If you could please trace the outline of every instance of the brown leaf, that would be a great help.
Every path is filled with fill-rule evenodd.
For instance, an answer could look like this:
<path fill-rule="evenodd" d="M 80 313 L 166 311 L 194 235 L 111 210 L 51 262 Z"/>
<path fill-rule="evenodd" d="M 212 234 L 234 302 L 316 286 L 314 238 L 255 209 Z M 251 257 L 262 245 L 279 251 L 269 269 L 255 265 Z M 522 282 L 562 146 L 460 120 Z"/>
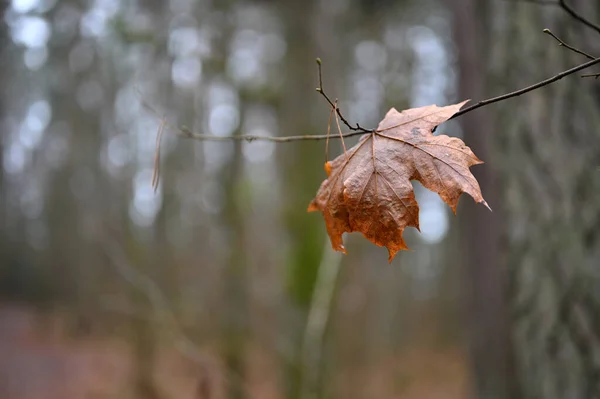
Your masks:
<path fill-rule="evenodd" d="M 435 136 L 431 132 L 434 127 L 447 120 L 461 108 L 467 101 L 443 107 L 433 105 L 401 111 L 392 108 L 381 122 L 375 132 L 363 135 L 355 146 L 325 165 L 328 177 L 321 185 L 316 196 L 310 204 L 308 211 L 321 211 L 334 249 L 346 253 L 342 239 L 343 232 L 362 232 L 365 237 L 374 243 L 388 248 L 390 262 L 399 250 L 408 249 L 402 236 L 403 231 L 408 225 L 419 229 L 419 209 L 410 180 L 417 180 L 427 188 L 437 193 L 455 212 L 461 192 L 468 193 L 477 202 L 489 208 L 483 197 L 478 183 L 469 170 L 470 166 L 482 163 L 460 139 L 443 135 Z"/>

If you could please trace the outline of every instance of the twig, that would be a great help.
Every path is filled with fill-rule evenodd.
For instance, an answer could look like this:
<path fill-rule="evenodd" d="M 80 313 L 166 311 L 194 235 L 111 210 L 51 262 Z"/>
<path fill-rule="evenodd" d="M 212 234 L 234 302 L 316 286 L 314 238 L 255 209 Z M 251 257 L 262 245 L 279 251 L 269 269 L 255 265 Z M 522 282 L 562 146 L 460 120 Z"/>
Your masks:
<path fill-rule="evenodd" d="M 572 68 L 559 73 L 554 76 L 522 89 L 499 96 L 480 101 L 473 105 L 463 109 L 453 115 L 450 119 L 453 119 L 484 106 L 524 94 L 552 83 L 574 73 L 600 63 L 600 58 L 596 58 Z M 205 135 L 194 133 L 185 127 L 177 129 L 182 136 L 199 140 L 224 141 L 233 141 L 238 140 L 249 141 L 260 140 L 276 142 L 290 142 L 306 140 L 322 140 L 327 139 L 328 135 L 312 135 L 296 136 L 278 137 L 256 136 L 252 135 L 232 136 L 223 137 L 211 135 Z M 345 138 L 372 132 L 372 131 L 361 128 L 361 131 L 346 132 L 337 137 Z M 586 77 L 595 77 L 596 73 L 592 75 L 583 75 Z"/>
<path fill-rule="evenodd" d="M 276 137 L 252 135 L 226 136 L 225 137 L 210 135 L 200 134 L 192 132 L 190 129 L 184 126 L 175 130 L 175 133 L 183 137 L 204 141 L 245 141 L 249 142 L 256 141 L 266 141 L 278 143 L 301 141 L 313 141 L 326 140 L 329 135 L 306 135 L 294 136 Z M 339 138 L 346 138 L 365 134 L 365 131 L 354 131 L 352 132 L 346 132 L 339 136 L 331 136 L 330 139 Z"/>
<path fill-rule="evenodd" d="M 569 45 L 556 36 L 555 34 L 548 29 L 544 29 L 543 32 L 553 37 L 559 44 L 559 46 L 562 46 L 574 52 L 584 56 L 591 60 L 597 59 L 596 58 L 585 52 Z"/>
<path fill-rule="evenodd" d="M 352 126 L 345 118 L 342 114 L 339 108 L 337 108 L 333 101 L 329 97 L 325 92 L 323 87 L 322 80 L 322 72 L 321 67 L 322 63 L 320 58 L 317 58 L 316 60 L 318 67 L 319 87 L 315 89 L 326 99 L 330 106 L 336 108 L 336 112 L 339 117 L 342 121 L 350 130 L 365 133 L 371 133 L 372 131 L 362 127 L 356 122 L 356 126 Z"/>
<path fill-rule="evenodd" d="M 585 74 L 580 76 L 583 78 L 592 77 L 596 79 L 598 79 L 600 77 L 600 73 L 595 73 L 593 74 Z"/>
<path fill-rule="evenodd" d="M 562 72 L 552 77 L 522 89 L 496 97 L 481 101 L 473 105 L 463 109 L 453 115 L 450 119 L 453 119 L 466 113 L 487 105 L 521 95 L 554 82 L 563 78 L 564 77 L 589 67 L 600 63 L 600 58 L 594 59 L 578 66 Z"/>
<path fill-rule="evenodd" d="M 357 124 L 354 128 L 343 116 L 341 112 L 321 88 L 323 87 L 316 88 L 324 97 L 332 107 L 336 109 L 336 113 L 345 125 L 349 127 L 352 131 L 343 133 L 338 136 L 320 135 L 303 135 L 297 136 L 275 137 L 252 135 L 226 136 L 225 137 L 219 136 L 195 133 L 185 126 L 178 127 L 171 127 L 163 118 L 164 127 L 170 129 L 176 134 L 182 137 L 203 141 L 245 141 L 249 142 L 256 141 L 267 141 L 277 143 L 281 143 L 301 141 L 316 141 L 337 138 L 343 139 L 368 133 L 372 133 L 375 130 L 369 130 L 364 128 Z M 596 58 L 570 69 L 564 71 L 552 77 L 522 89 L 499 96 L 484 100 L 461 110 L 452 116 L 452 119 L 487 105 L 521 95 L 552 83 L 574 73 L 600 63 L 600 58 Z M 319 84 L 322 84 L 321 64 L 320 59 L 316 59 L 319 66 Z M 159 115 L 153 108 L 142 100 L 142 104 L 154 114 Z M 598 75 L 594 74 L 592 75 L 584 75 L 584 77 L 595 77 Z"/>
<path fill-rule="evenodd" d="M 559 0 L 559 4 L 563 10 L 564 10 L 575 19 L 579 21 L 590 28 L 594 30 L 598 33 L 600 33 L 600 25 L 594 23 L 590 21 L 585 18 L 571 7 L 569 4 L 567 4 L 565 0 Z"/>
<path fill-rule="evenodd" d="M 585 25 L 599 33 L 600 33 L 600 25 L 592 22 L 588 20 L 579 13 L 563 0 L 554 1 L 548 0 L 505 0 L 509 2 L 522 3 L 529 3 L 533 4 L 555 6 L 559 6 L 572 17 Z"/>
<path fill-rule="evenodd" d="M 234 141 L 244 141 L 248 142 L 257 141 L 265 141 L 277 143 L 293 142 L 298 141 L 318 141 L 327 139 L 329 135 L 309 135 L 295 136 L 275 137 L 255 135 L 218 136 L 213 135 L 196 133 L 191 130 L 187 126 L 175 127 L 169 124 L 164 118 L 160 116 L 159 112 L 141 98 L 140 99 L 142 106 L 155 115 L 160 119 L 164 129 L 168 129 L 175 134 L 181 137 L 193 139 L 201 141 L 215 141 L 219 142 Z M 366 134 L 362 131 L 343 132 L 341 136 L 333 136 L 330 138 L 346 138 Z"/>
<path fill-rule="evenodd" d="M 592 60 L 596 59 L 596 57 L 592 56 L 591 55 L 571 46 L 567 44 L 555 35 L 548 29 L 544 29 L 543 32 L 548 34 L 553 37 L 553 38 L 559 42 L 559 46 L 562 46 L 567 48 Z M 600 78 L 600 73 L 597 73 L 593 74 L 585 74 L 580 76 L 583 78 L 590 77 L 594 77 L 596 80 L 599 76 Z"/>

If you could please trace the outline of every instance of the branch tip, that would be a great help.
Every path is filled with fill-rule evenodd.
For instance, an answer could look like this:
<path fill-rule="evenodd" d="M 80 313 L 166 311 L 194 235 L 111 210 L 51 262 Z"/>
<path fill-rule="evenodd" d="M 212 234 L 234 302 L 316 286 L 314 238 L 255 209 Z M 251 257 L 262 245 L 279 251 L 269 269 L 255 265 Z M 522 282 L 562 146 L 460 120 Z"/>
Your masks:
<path fill-rule="evenodd" d="M 594 60 L 596 57 L 593 56 L 568 44 L 566 43 L 558 37 L 552 32 L 548 29 L 544 29 L 543 32 L 549 35 L 555 39 L 558 42 L 559 46 L 565 47 L 570 50 L 581 55 L 582 55 L 591 60 Z"/>
<path fill-rule="evenodd" d="M 352 126 L 345 118 L 337 105 L 337 99 L 335 100 L 336 104 L 332 101 L 330 97 L 326 94 L 323 87 L 322 76 L 322 63 L 319 57 L 316 59 L 318 66 L 318 71 L 319 87 L 315 90 L 322 95 L 332 108 L 334 108 L 337 115 L 344 125 L 354 132 L 365 133 L 370 133 L 372 129 L 365 129 L 360 127 L 357 122 L 356 126 Z"/>

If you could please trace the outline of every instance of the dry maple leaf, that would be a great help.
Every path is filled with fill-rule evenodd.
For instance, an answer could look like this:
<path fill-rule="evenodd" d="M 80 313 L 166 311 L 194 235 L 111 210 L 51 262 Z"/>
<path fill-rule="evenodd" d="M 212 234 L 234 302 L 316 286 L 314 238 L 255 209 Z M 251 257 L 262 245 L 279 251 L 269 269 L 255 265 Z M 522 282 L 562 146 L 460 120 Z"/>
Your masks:
<path fill-rule="evenodd" d="M 362 232 L 367 239 L 378 245 L 388 247 L 390 262 L 399 250 L 408 249 L 402 236 L 403 231 L 408 225 L 419 229 L 419 209 L 410 180 L 417 180 L 427 188 L 437 193 L 455 212 L 461 193 L 466 192 L 477 202 L 489 208 L 482 195 L 478 182 L 470 172 L 469 167 L 483 162 L 460 139 L 443 135 L 434 136 L 431 129 L 453 116 L 468 100 L 457 104 L 443 107 L 432 105 L 399 112 L 393 108 L 389 111 L 376 130 L 361 137 L 355 146 L 324 166 L 329 177 L 321 184 L 316 196 L 310 204 L 308 211 L 322 211 L 334 250 L 345 252 L 342 239 L 343 232 Z"/>

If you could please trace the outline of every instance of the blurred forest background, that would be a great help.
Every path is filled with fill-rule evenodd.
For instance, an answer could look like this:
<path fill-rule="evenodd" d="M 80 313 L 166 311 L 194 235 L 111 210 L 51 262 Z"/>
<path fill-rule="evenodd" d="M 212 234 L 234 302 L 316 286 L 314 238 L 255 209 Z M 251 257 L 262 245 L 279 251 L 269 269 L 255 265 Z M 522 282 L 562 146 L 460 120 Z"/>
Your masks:
<path fill-rule="evenodd" d="M 387 253 L 356 234 L 346 236 L 347 257 L 332 253 L 321 215 L 305 213 L 324 176 L 324 142 L 268 143 L 198 142 L 165 133 L 162 144 L 160 184 L 155 194 L 151 186 L 155 139 L 162 115 L 172 125 L 219 136 L 254 134 L 273 136 L 324 134 L 330 109 L 317 92 L 316 56 L 323 58 L 324 84 L 350 121 L 373 128 L 391 106 L 401 109 L 431 104 L 446 105 L 469 97 L 476 101 L 527 86 L 585 61 L 540 32 L 547 27 L 566 41 L 600 57 L 599 35 L 571 18 L 558 6 L 516 1 L 436 0 L 87 0 L 14 0 L 0 2 L 0 322 L 0 396 L 5 399 L 136 398 L 254 399 L 285 398 L 600 398 L 600 82 L 573 75 L 529 94 L 471 112 L 440 127 L 441 133 L 460 136 L 486 164 L 473 168 L 493 213 L 464 198 L 455 217 L 436 195 L 417 186 L 422 232 L 406 231 L 409 250 L 387 264 Z M 600 6 L 581 0 L 571 4 L 592 20 L 600 21 Z M 337 141 L 330 146 L 330 159 L 340 152 Z"/>

